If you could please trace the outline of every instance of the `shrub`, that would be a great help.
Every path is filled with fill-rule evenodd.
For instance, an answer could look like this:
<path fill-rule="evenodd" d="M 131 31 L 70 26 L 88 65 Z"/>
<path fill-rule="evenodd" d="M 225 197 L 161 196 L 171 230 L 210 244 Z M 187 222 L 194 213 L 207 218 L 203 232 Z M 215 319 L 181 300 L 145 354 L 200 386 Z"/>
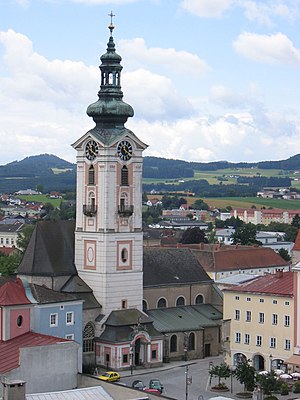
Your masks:
<path fill-rule="evenodd" d="M 296 393 L 300 393 L 300 381 L 296 381 L 298 382 L 295 382 L 293 389 L 293 392 Z"/>
<path fill-rule="evenodd" d="M 283 395 L 288 395 L 289 393 L 289 388 L 287 383 L 283 383 L 281 386 L 280 390 L 280 394 Z"/>

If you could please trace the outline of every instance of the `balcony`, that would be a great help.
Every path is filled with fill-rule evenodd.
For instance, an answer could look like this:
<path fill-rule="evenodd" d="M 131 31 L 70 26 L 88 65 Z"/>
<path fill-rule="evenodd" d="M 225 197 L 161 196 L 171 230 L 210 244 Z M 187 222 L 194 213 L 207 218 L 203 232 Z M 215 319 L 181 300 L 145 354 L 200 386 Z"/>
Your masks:
<path fill-rule="evenodd" d="M 129 205 L 119 205 L 118 208 L 118 214 L 123 217 L 128 217 L 132 215 L 133 213 L 133 209 L 134 209 L 133 205 L 127 206 Z"/>
<path fill-rule="evenodd" d="M 85 215 L 89 217 L 94 217 L 96 215 L 97 211 L 97 206 L 95 205 L 83 205 L 83 211 L 84 215 Z"/>

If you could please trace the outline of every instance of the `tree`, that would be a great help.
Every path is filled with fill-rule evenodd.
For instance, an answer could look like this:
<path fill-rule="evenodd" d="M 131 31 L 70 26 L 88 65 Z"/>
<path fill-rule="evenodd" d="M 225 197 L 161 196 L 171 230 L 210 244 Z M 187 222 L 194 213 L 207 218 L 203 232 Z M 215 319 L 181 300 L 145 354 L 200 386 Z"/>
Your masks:
<path fill-rule="evenodd" d="M 11 275 L 14 273 L 18 266 L 20 262 L 21 258 L 20 253 L 15 253 L 11 255 L 4 255 L 0 252 L 0 275 Z"/>
<path fill-rule="evenodd" d="M 231 373 L 230 369 L 228 365 L 224 363 L 219 364 L 221 365 L 213 365 L 209 371 L 210 376 L 212 377 L 214 376 L 218 378 L 218 386 L 221 386 L 221 380 L 222 378 L 226 379 L 226 378 L 230 377 Z"/>
<path fill-rule="evenodd" d="M 268 373 L 269 374 L 263 375 L 257 375 L 257 379 L 260 385 L 262 390 L 265 395 L 270 395 L 272 391 L 277 391 L 279 388 L 281 384 L 280 380 L 278 380 L 276 376 L 274 371 L 273 370 Z"/>
<path fill-rule="evenodd" d="M 209 210 L 209 207 L 207 203 L 206 203 L 201 199 L 197 199 L 193 204 L 193 208 L 199 210 Z"/>
<path fill-rule="evenodd" d="M 254 389 L 256 372 L 254 367 L 249 364 L 249 360 L 245 360 L 237 365 L 236 370 L 235 368 L 234 374 L 239 382 L 244 385 L 244 390 L 247 391 L 253 391 Z"/>
<path fill-rule="evenodd" d="M 34 227 L 33 225 L 25 225 L 25 226 L 19 234 L 18 232 L 17 242 L 17 246 L 20 250 L 23 254 L 24 253 L 27 247 L 31 237 Z"/>
<path fill-rule="evenodd" d="M 280 248 L 278 252 L 279 255 L 286 261 L 290 261 L 291 259 L 291 257 L 288 252 L 285 248 Z"/>
<path fill-rule="evenodd" d="M 231 236 L 233 240 L 233 244 L 249 245 L 260 244 L 260 242 L 256 240 L 256 226 L 251 223 L 247 223 L 249 224 L 244 224 L 238 228 L 236 230 Z"/>
<path fill-rule="evenodd" d="M 180 242 L 183 244 L 191 244 L 204 243 L 208 243 L 208 241 L 205 235 L 205 232 L 198 227 L 193 227 L 195 228 L 190 228 L 183 232 L 182 238 L 181 238 Z"/>
<path fill-rule="evenodd" d="M 299 214 L 296 214 L 293 218 L 291 224 L 292 226 L 297 228 L 298 230 L 300 227 L 300 218 Z"/>

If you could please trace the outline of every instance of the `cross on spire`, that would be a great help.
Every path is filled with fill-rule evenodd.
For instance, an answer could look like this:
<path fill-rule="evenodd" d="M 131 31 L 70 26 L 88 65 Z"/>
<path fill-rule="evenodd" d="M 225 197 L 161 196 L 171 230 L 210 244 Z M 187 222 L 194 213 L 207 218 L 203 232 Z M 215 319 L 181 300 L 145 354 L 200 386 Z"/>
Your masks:
<path fill-rule="evenodd" d="M 107 15 L 110 17 L 111 21 L 108 27 L 110 31 L 110 35 L 112 36 L 112 33 L 114 28 L 113 21 L 113 17 L 115 16 L 111 10 L 111 13 Z"/>

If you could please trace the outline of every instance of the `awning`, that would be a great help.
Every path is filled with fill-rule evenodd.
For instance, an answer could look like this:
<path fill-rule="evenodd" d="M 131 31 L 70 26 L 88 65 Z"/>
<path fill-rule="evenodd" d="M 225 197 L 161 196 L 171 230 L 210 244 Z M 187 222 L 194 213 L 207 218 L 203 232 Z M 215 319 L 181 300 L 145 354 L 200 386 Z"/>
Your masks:
<path fill-rule="evenodd" d="M 292 355 L 292 356 L 285 360 L 284 363 L 285 364 L 299 365 L 300 367 L 300 355 Z"/>

